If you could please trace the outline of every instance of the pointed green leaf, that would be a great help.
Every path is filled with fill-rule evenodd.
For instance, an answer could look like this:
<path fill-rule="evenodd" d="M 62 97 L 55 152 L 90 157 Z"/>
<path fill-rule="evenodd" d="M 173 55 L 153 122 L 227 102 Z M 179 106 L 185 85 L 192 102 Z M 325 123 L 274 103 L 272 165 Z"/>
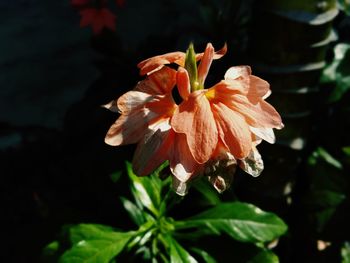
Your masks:
<path fill-rule="evenodd" d="M 229 235 L 233 238 L 245 242 L 264 242 L 272 240 L 284 234 L 287 230 L 286 224 L 276 215 L 272 213 L 262 211 L 261 209 L 250 204 L 238 202 L 234 202 L 230 203 L 222 203 L 217 206 L 185 220 L 175 222 L 175 227 L 177 230 L 191 228 L 197 229 L 197 233 L 204 235 L 225 233 Z"/>
<path fill-rule="evenodd" d="M 135 224 L 139 226 L 145 223 L 145 217 L 144 213 L 140 208 L 130 201 L 127 199 L 122 197 L 120 198 L 124 207 L 127 211 L 130 217 Z"/>
<path fill-rule="evenodd" d="M 61 263 L 108 263 L 122 251 L 130 239 L 134 235 L 129 233 L 119 233 L 115 232 L 114 239 L 104 240 L 83 240 L 79 242 L 70 249 L 63 254 L 59 261 Z"/>
<path fill-rule="evenodd" d="M 140 208 L 146 208 L 150 210 L 155 216 L 158 216 L 161 202 L 161 194 L 162 182 L 155 173 L 150 176 L 144 177 L 139 177 L 134 174 L 132 169 L 132 165 L 129 163 L 127 163 L 127 171 L 132 183 L 131 189 L 134 196 L 136 202 Z"/>
<path fill-rule="evenodd" d="M 209 184 L 208 180 L 204 181 L 204 179 L 201 179 L 197 181 L 196 182 L 193 186 L 197 191 L 201 193 L 209 205 L 216 205 L 220 203 L 221 201 L 216 190 L 215 189 L 212 185 Z"/>
<path fill-rule="evenodd" d="M 170 262 L 173 263 L 196 263 L 197 261 L 190 255 L 188 251 L 187 251 L 174 239 L 170 236 L 167 236 L 166 239 L 170 247 Z"/>

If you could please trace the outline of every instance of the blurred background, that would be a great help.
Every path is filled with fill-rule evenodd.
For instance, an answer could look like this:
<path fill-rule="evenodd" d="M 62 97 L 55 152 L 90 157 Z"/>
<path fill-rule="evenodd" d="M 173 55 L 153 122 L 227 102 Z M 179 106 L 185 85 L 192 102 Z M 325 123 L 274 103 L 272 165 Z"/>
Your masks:
<path fill-rule="evenodd" d="M 281 262 L 341 262 L 341 250 L 350 238 L 350 206 L 349 189 L 350 141 L 348 133 L 350 126 L 350 35 L 349 1 L 345 0 L 258 0 L 225 0 L 221 1 L 207 0 L 160 0 L 90 1 L 86 0 L 60 1 L 17 0 L 0 2 L 0 33 L 2 37 L 0 61 L 0 128 L 1 218 L 4 245 L 0 258 L 0 262 L 40 262 L 43 247 L 58 236 L 63 225 L 86 222 L 125 227 L 131 224 L 119 201 L 120 195 L 127 195 L 128 179 L 117 175 L 124 170 L 126 160 L 131 160 L 134 146 L 112 147 L 104 144 L 104 135 L 118 116 L 100 107 L 133 87 L 141 79 L 136 64 L 147 57 L 174 51 L 185 51 L 192 40 L 197 52 L 202 52 L 208 41 L 218 50 L 227 42 L 228 54 L 213 66 L 207 80 L 207 87 L 223 78 L 224 73 L 230 66 L 249 64 L 255 74 L 271 82 L 272 95 L 268 100 L 282 115 L 285 128 L 277 133 L 277 143 L 273 146 L 263 143 L 258 147 L 265 162 L 265 170 L 258 179 L 238 171 L 231 189 L 220 197 L 228 201 L 233 195 L 242 201 L 250 202 L 266 210 L 275 212 L 289 224 L 289 234 L 280 240 L 276 250 Z M 239 254 L 241 244 L 236 244 L 236 260 L 231 249 L 221 251 L 222 262 L 247 262 Z M 205 206 L 191 190 L 183 206 L 189 211 Z M 96 15 L 96 10 L 109 11 Z"/>

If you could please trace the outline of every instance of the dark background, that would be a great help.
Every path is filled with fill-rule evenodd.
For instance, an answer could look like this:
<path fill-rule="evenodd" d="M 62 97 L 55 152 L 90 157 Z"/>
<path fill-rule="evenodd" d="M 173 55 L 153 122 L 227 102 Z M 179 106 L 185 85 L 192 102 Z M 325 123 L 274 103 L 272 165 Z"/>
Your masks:
<path fill-rule="evenodd" d="M 194 41 L 196 50 L 202 51 L 207 42 L 212 42 L 217 50 L 227 41 L 229 53 L 215 65 L 207 81 L 208 86 L 221 78 L 229 66 L 254 62 L 255 55 L 252 43 L 253 36 L 257 37 L 251 18 L 253 10 L 257 11 L 256 19 L 263 16 L 258 5 L 253 8 L 253 1 L 231 1 L 231 5 L 215 4 L 211 1 L 126 1 L 123 7 L 111 6 L 117 17 L 116 32 L 105 30 L 100 34 L 94 36 L 90 28 L 79 28 L 79 13 L 66 1 L 17 0 L 19 1 L 0 1 L 0 70 L 0 167 L 1 181 L 0 188 L 2 237 L 4 244 L 0 258 L 0 262 L 39 262 L 42 248 L 59 235 L 62 225 L 86 222 L 105 224 L 121 227 L 131 227 L 126 214 L 122 211 L 118 196 L 127 194 L 127 179 L 123 178 L 114 184 L 110 176 L 117 171 L 124 169 L 124 162 L 131 159 L 134 146 L 112 147 L 104 144 L 104 135 L 117 116 L 100 107 L 135 86 L 140 77 L 136 66 L 139 61 L 151 56 L 177 50 L 185 51 L 190 41 Z M 286 206 L 286 196 L 282 197 L 279 183 L 271 184 L 273 176 L 262 174 L 266 179 L 246 179 L 239 173 L 235 185 L 238 196 L 243 200 L 250 201 L 266 209 L 275 211 L 289 222 L 297 237 L 283 243 L 279 253 L 286 262 L 296 262 L 305 255 L 313 255 L 315 260 L 324 257 L 315 252 L 314 243 L 318 235 L 304 241 L 306 225 L 298 229 L 298 216 L 308 214 L 304 207 L 297 202 L 309 190 L 310 182 L 298 183 L 294 193 L 297 204 L 290 209 Z M 303 176 L 305 170 L 302 165 L 295 168 L 293 159 L 304 160 L 316 145 L 327 146 L 336 156 L 340 156 L 338 148 L 349 144 L 347 133 L 349 114 L 344 108 L 349 98 L 345 97 L 339 105 L 325 106 L 319 101 L 313 109 L 312 139 L 305 151 L 286 153 L 279 148 L 274 152 L 262 145 L 262 151 L 270 152 L 272 157 L 267 157 L 267 164 L 277 162 L 279 153 L 292 161 L 273 168 L 292 172 L 294 176 L 291 180 L 293 184 Z M 335 221 L 339 228 L 329 229 L 341 234 L 333 236 L 338 249 L 347 236 L 348 205 L 348 201 Z M 340 40 L 349 41 L 349 20 L 340 14 L 334 24 L 338 31 Z M 327 53 L 328 62 L 331 58 L 332 43 Z M 279 193 L 275 196 L 268 195 L 275 190 Z M 300 256 L 295 256 L 301 248 Z"/>

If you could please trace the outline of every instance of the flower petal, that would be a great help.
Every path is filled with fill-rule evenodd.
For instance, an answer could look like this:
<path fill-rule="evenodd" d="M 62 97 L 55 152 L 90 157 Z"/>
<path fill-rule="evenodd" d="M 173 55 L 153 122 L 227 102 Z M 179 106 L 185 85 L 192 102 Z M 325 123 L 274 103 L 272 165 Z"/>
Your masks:
<path fill-rule="evenodd" d="M 272 128 L 259 128 L 251 127 L 251 126 L 249 127 L 252 132 L 260 138 L 272 144 L 274 144 L 276 140 L 274 133 Z"/>
<path fill-rule="evenodd" d="M 174 70 L 168 67 L 163 67 L 163 68 L 152 74 L 148 76 L 146 80 L 140 81 L 135 88 L 136 91 L 139 91 L 147 93 L 153 95 L 160 95 L 170 93 L 176 83 L 176 70 Z"/>
<path fill-rule="evenodd" d="M 149 111 L 148 109 L 144 108 L 139 110 L 130 112 L 130 114 L 126 115 L 121 115 L 116 121 L 109 129 L 105 138 L 105 143 L 114 146 L 129 144 L 135 143 L 139 141 L 144 135 L 147 130 L 148 124 L 148 120 L 151 119 L 156 118 L 158 115 Z"/>
<path fill-rule="evenodd" d="M 280 116 L 273 106 L 261 99 L 258 99 L 254 105 L 246 96 L 239 94 L 235 94 L 237 95 L 231 96 L 232 101 L 226 101 L 226 105 L 235 111 L 236 111 L 243 115 L 246 119 L 249 125 L 254 127 L 261 128 L 275 128 L 279 129 L 284 127 Z"/>
<path fill-rule="evenodd" d="M 206 47 L 205 51 L 198 68 L 198 80 L 201 86 L 202 85 L 203 85 L 207 76 L 210 67 L 213 60 L 214 54 L 214 49 L 211 43 L 208 43 Z"/>
<path fill-rule="evenodd" d="M 183 67 L 185 58 L 185 53 L 181 52 L 170 52 L 172 53 L 168 53 L 161 55 L 152 57 L 148 59 L 142 61 L 136 66 L 141 69 L 140 70 L 140 75 L 150 74 L 156 72 L 156 70 L 162 68 L 164 64 L 168 64 L 175 63 Z"/>
<path fill-rule="evenodd" d="M 190 93 L 190 88 L 191 90 L 189 76 L 187 70 L 181 67 L 179 67 L 177 74 L 177 85 L 179 93 L 182 99 L 185 100 L 187 99 Z"/>
<path fill-rule="evenodd" d="M 260 154 L 256 148 L 254 147 L 246 158 L 242 160 L 240 160 L 239 164 L 241 168 L 242 169 L 249 174 L 255 177 L 259 176 L 263 170 L 264 168 L 264 164 Z"/>
<path fill-rule="evenodd" d="M 225 105 L 222 102 L 217 104 L 212 104 L 212 106 L 217 126 L 219 131 L 219 135 L 224 144 L 228 148 L 235 158 L 245 158 L 249 153 L 252 147 L 252 143 L 251 134 L 250 130 L 243 117 L 231 110 Z"/>
<path fill-rule="evenodd" d="M 162 164 L 168 157 L 168 152 L 171 150 L 174 140 L 175 133 L 174 133 L 169 124 L 169 119 L 164 119 L 153 126 L 143 138 L 138 145 L 133 158 L 133 168 L 136 174 L 140 176 L 144 176 L 149 174 Z"/>
<path fill-rule="evenodd" d="M 226 72 L 223 79 L 228 80 L 235 80 L 239 78 L 248 78 L 251 74 L 252 72 L 250 67 L 248 66 L 236 66 L 229 68 Z"/>
<path fill-rule="evenodd" d="M 184 182 L 188 181 L 198 166 L 198 163 L 194 159 L 191 153 L 187 144 L 186 137 L 184 134 L 177 133 L 176 135 L 172 152 L 170 152 L 170 168 L 172 173 L 179 181 Z"/>
<path fill-rule="evenodd" d="M 136 110 L 143 106 L 148 102 L 153 101 L 151 100 L 155 97 L 151 95 L 143 92 L 137 91 L 129 91 L 121 96 L 118 100 L 117 102 L 117 106 L 120 112 L 124 114 L 129 114 L 131 111 Z M 114 104 L 110 105 L 113 106 L 113 105 Z"/>
<path fill-rule="evenodd" d="M 187 100 L 182 102 L 174 113 L 173 117 L 171 121 L 171 125 L 176 132 L 186 134 L 187 142 L 192 155 L 198 163 L 204 163 L 208 161 L 216 147 L 218 140 L 218 134 L 213 114 L 210 108 L 209 102 L 205 96 L 203 90 L 191 93 Z"/>

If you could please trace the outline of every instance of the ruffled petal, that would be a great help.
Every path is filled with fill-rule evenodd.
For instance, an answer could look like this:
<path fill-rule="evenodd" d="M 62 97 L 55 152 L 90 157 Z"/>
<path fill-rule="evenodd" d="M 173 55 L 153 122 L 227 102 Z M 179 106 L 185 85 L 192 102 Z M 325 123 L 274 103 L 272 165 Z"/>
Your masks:
<path fill-rule="evenodd" d="M 235 157 L 240 159 L 247 157 L 252 147 L 251 133 L 248 126 L 245 121 L 243 117 L 228 108 L 228 107 L 221 103 L 217 104 L 212 104 L 212 106 L 217 126 L 219 131 L 219 135 L 221 139 L 225 145 L 233 155 Z"/>
<path fill-rule="evenodd" d="M 171 125 L 176 132 L 181 133 L 185 133 L 191 154 L 198 163 L 204 163 L 208 161 L 216 147 L 218 140 L 218 134 L 213 114 L 210 108 L 210 105 L 203 91 L 198 91 L 191 93 L 187 101 L 183 101 L 175 112 L 171 121 Z"/>
<path fill-rule="evenodd" d="M 181 67 L 179 67 L 177 74 L 177 85 L 179 93 L 182 99 L 185 100 L 187 99 L 191 91 L 189 90 L 191 89 L 190 84 L 189 76 L 187 70 Z"/>
<path fill-rule="evenodd" d="M 250 67 L 248 66 L 236 66 L 229 68 L 226 72 L 223 79 L 228 80 L 235 80 L 239 78 L 249 78 L 252 72 Z"/>
<path fill-rule="evenodd" d="M 136 174 L 140 176 L 144 176 L 149 174 L 167 160 L 169 151 L 171 150 L 174 140 L 175 133 L 174 133 L 169 124 L 169 119 L 164 119 L 156 124 L 148 130 L 148 132 L 142 139 L 138 145 L 133 158 L 133 168 Z"/>
<path fill-rule="evenodd" d="M 254 146 L 253 148 L 247 157 L 242 160 L 240 160 L 239 164 L 240 168 L 249 174 L 255 177 L 259 176 L 263 170 L 264 168 L 264 164 L 260 154 L 256 148 Z"/>
<path fill-rule="evenodd" d="M 171 92 L 176 83 L 176 70 L 174 70 L 168 67 L 163 67 L 163 68 L 154 73 L 150 75 L 144 80 L 139 82 L 135 88 L 135 90 L 153 95 L 161 95 L 166 94 Z"/>
<path fill-rule="evenodd" d="M 175 137 L 173 148 L 169 155 L 170 163 L 170 168 L 172 173 L 179 181 L 184 182 L 188 181 L 198 166 L 198 163 L 194 159 L 191 153 L 187 144 L 186 135 L 177 133 Z"/>

